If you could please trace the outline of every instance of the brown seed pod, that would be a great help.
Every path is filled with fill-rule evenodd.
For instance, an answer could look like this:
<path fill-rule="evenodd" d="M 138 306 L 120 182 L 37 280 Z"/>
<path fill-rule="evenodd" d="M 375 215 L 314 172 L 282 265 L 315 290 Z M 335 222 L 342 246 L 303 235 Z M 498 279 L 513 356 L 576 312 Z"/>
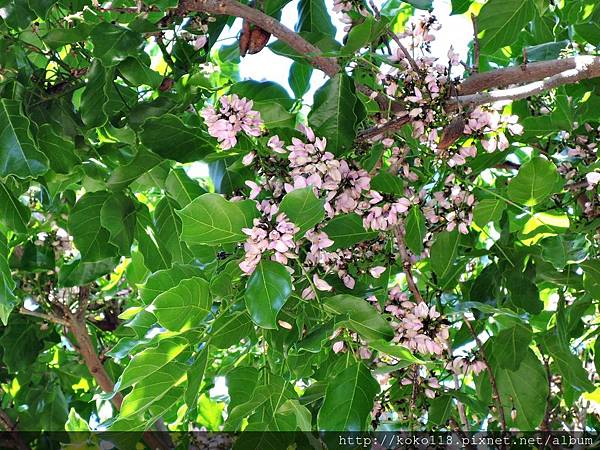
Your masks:
<path fill-rule="evenodd" d="M 265 47 L 269 40 L 271 35 L 260 27 L 251 24 L 245 20 L 242 27 L 242 31 L 240 35 L 239 42 L 240 54 L 242 57 L 248 54 L 255 54 L 261 51 Z"/>
<path fill-rule="evenodd" d="M 465 126 L 466 124 L 464 118 L 461 116 L 456 116 L 450 123 L 443 131 L 442 136 L 438 145 L 439 149 L 443 150 L 447 149 L 463 135 Z"/>

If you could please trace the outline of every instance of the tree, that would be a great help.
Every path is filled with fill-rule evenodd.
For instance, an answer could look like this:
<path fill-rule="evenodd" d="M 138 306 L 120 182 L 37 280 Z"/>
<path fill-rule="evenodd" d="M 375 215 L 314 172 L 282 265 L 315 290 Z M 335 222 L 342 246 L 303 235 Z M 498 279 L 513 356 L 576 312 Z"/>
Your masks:
<path fill-rule="evenodd" d="M 336 0 L 332 10 L 321 0 L 299 0 L 295 31 L 278 21 L 288 1 L 191 0 L 130 2 L 5 0 L 2 7 L 0 77 L 0 341 L 2 353 L 0 422 L 21 449 L 33 444 L 36 435 L 19 436 L 20 431 L 86 431 L 100 425 L 112 431 L 139 431 L 149 446 L 170 447 L 158 431 L 187 429 L 277 431 L 404 429 L 409 430 L 552 430 L 598 428 L 598 348 L 600 165 L 596 151 L 599 139 L 600 5 L 591 0 L 486 0 L 452 0 L 453 14 L 469 14 L 475 30 L 466 61 L 451 49 L 443 58 L 431 53 L 431 41 L 450 37 L 430 13 L 431 0 L 372 2 Z M 271 36 L 270 50 L 293 60 L 289 75 L 290 92 L 273 81 L 239 80 L 240 54 L 256 59 Z M 245 22 L 238 42 L 224 46 L 218 36 L 239 17 Z M 307 110 L 302 104 L 314 70 L 327 75 Z M 211 389 L 224 378 L 228 389 L 226 397 L 210 396 Z M 190 167 L 208 167 L 209 177 L 194 177 Z M 337 21 L 346 24 L 342 43 L 335 39 Z"/>

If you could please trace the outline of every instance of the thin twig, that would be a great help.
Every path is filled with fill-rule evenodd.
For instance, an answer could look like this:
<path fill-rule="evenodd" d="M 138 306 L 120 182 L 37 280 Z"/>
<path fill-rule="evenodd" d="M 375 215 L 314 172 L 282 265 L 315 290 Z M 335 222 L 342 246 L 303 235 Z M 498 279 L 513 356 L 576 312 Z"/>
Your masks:
<path fill-rule="evenodd" d="M 401 221 L 394 229 L 395 236 L 399 251 L 403 268 L 407 283 L 409 289 L 415 298 L 416 302 L 419 303 L 424 302 L 423 298 L 414 280 L 411 267 L 412 266 L 406 245 L 404 235 L 404 227 Z"/>
<path fill-rule="evenodd" d="M 466 318 L 464 322 L 475 341 L 478 347 L 480 356 L 486 367 L 493 393 L 492 396 L 496 404 L 498 410 L 498 414 L 500 419 L 500 423 L 503 434 L 505 434 L 507 430 L 506 420 L 495 376 L 492 369 L 480 339 L 471 324 Z M 501 448 L 507 448 L 504 443 Z"/>
<path fill-rule="evenodd" d="M 36 317 L 44 320 L 50 322 L 58 324 L 65 326 L 69 326 L 69 322 L 65 319 L 56 316 L 35 311 L 31 311 L 22 307 L 18 310 L 20 314 L 25 315 Z"/>
<path fill-rule="evenodd" d="M 382 125 L 375 126 L 364 130 L 358 134 L 357 142 L 367 142 L 376 138 L 398 132 L 403 127 L 411 120 L 407 115 L 390 120 Z"/>
<path fill-rule="evenodd" d="M 418 65 L 410 53 L 402 43 L 399 37 L 391 30 L 387 30 L 388 37 L 391 37 L 398 46 L 408 61 L 410 65 L 415 72 L 419 72 L 420 70 Z"/>
<path fill-rule="evenodd" d="M 471 14 L 471 19 L 473 27 L 473 31 L 474 35 L 473 44 L 474 54 L 472 72 L 475 73 L 479 73 L 480 47 L 478 35 L 479 34 L 478 29 L 477 17 L 473 14 Z"/>

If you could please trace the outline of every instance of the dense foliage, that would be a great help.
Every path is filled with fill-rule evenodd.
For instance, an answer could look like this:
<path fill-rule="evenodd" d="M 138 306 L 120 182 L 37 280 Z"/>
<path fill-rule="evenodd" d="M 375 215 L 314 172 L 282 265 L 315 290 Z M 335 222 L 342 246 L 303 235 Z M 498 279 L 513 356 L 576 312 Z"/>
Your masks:
<path fill-rule="evenodd" d="M 277 23 L 288 0 L 266 0 L 247 6 L 232 0 L 157 0 L 99 3 L 93 0 L 0 0 L 0 397 L 0 426 L 22 430 L 294 430 L 573 430 L 598 429 L 600 344 L 597 314 L 600 297 L 600 164 L 597 151 L 600 134 L 600 63 L 600 7 L 595 0 L 452 0 L 453 14 L 465 14 L 477 29 L 466 60 L 452 50 L 441 57 L 430 52 L 433 39 L 452 40 L 452 30 L 440 29 L 428 0 L 386 1 L 338 0 L 329 9 L 323 0 L 299 0 L 295 31 Z M 240 53 L 260 64 L 261 51 L 272 33 L 269 49 L 293 60 L 288 77 L 292 94 L 273 81 L 239 80 Z M 238 42 L 219 42 L 219 36 L 238 16 L 246 19 Z M 311 105 L 304 104 L 313 71 L 325 72 Z M 334 39 L 339 21 L 344 25 L 344 39 Z"/>

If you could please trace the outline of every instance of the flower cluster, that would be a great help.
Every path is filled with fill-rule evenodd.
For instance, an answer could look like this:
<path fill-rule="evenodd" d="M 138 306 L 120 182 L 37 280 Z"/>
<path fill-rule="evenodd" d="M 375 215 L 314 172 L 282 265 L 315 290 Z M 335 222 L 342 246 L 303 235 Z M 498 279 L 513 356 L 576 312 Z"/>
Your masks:
<path fill-rule="evenodd" d="M 289 221 L 284 213 L 279 213 L 275 219 L 275 225 L 264 219 L 254 219 L 253 228 L 245 228 L 242 230 L 248 237 L 244 245 L 245 254 L 245 258 L 239 265 L 243 272 L 248 275 L 252 274 L 259 263 L 264 253 L 268 251 L 272 251 L 271 259 L 287 265 L 289 257 L 293 259 L 297 258 L 297 245 L 294 241 L 294 234 L 300 230 L 296 225 Z"/>
<path fill-rule="evenodd" d="M 408 348 L 423 354 L 429 354 L 441 356 L 447 348 L 447 341 L 449 337 L 449 327 L 444 324 L 440 313 L 436 311 L 435 305 L 430 307 L 423 302 L 417 303 L 409 300 L 407 294 L 395 286 L 389 293 L 390 303 L 384 308 L 398 320 L 393 323 L 396 329 L 395 340 Z"/>
<path fill-rule="evenodd" d="M 238 133 L 243 132 L 250 136 L 260 136 L 263 124 L 259 112 L 252 110 L 253 105 L 252 101 L 244 98 L 240 98 L 236 94 L 220 97 L 220 106 L 218 111 L 213 105 L 208 105 L 201 111 L 201 115 L 204 119 L 207 125 L 209 134 L 217 139 L 224 150 L 229 149 L 236 145 Z"/>
<path fill-rule="evenodd" d="M 457 228 L 461 234 L 468 234 L 468 228 L 472 221 L 473 216 L 472 209 L 475 202 L 475 198 L 473 194 L 459 185 L 454 183 L 455 177 L 451 174 L 445 181 L 445 189 L 442 191 L 434 192 L 431 199 L 427 201 L 423 209 L 424 216 L 430 224 L 445 224 L 447 231 L 451 231 Z"/>
<path fill-rule="evenodd" d="M 448 362 L 446 368 L 451 371 L 458 375 L 467 375 L 470 373 L 476 375 L 486 369 L 486 364 L 482 361 L 471 358 L 461 357 L 457 357 Z"/>

